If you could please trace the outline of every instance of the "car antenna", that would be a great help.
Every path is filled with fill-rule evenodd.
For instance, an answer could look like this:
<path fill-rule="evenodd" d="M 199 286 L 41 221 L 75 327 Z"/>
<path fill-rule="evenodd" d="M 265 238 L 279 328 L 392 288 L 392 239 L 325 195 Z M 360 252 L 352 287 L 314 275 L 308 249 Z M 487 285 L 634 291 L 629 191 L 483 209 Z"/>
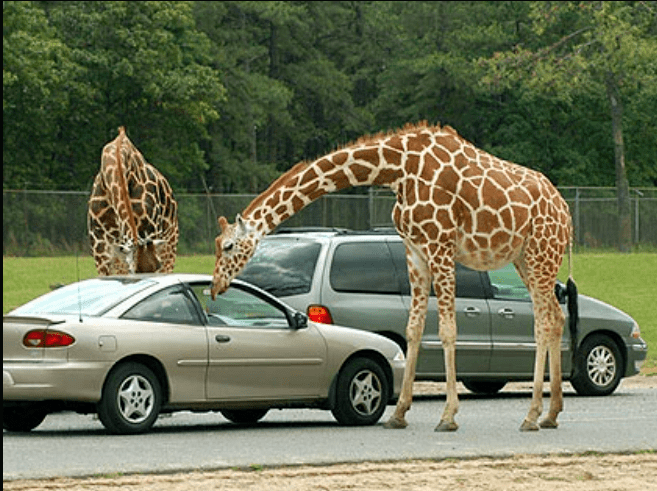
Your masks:
<path fill-rule="evenodd" d="M 81 305 L 80 282 L 79 259 L 79 253 L 76 249 L 76 268 L 77 284 L 78 300 L 78 304 L 79 322 L 82 323 L 82 309 Z"/>

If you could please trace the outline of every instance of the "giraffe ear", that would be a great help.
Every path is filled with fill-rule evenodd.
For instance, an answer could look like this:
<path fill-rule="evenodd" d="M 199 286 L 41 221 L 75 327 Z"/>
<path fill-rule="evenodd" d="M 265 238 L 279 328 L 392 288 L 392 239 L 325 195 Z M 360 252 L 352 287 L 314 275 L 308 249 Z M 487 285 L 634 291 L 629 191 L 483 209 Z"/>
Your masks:
<path fill-rule="evenodd" d="M 219 218 L 218 216 L 218 223 L 222 232 L 225 231 L 228 226 L 228 223 L 225 217 L 224 216 L 220 216 Z"/>
<path fill-rule="evenodd" d="M 248 230 L 247 229 L 247 225 L 239 213 L 236 216 L 236 224 L 238 225 L 240 232 L 241 235 L 246 235 Z"/>

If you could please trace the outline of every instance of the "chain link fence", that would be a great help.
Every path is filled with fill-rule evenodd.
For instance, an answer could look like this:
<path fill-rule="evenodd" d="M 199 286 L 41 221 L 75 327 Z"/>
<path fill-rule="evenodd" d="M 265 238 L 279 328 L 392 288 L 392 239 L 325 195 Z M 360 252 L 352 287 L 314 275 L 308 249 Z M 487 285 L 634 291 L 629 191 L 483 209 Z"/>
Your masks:
<path fill-rule="evenodd" d="M 3 256 L 49 256 L 89 252 L 86 221 L 88 193 L 20 190 L 3 190 Z M 285 227 L 316 226 L 347 228 L 357 230 L 392 226 L 391 211 L 396 197 L 385 188 L 371 188 L 368 194 L 358 195 L 329 194 L 317 200 L 281 225 Z M 178 194 L 180 231 L 179 254 L 214 254 L 214 238 L 218 232 L 217 216 L 224 215 L 232 222 L 236 214 L 241 212 L 256 195 L 246 194 L 210 195 L 196 194 Z M 570 207 L 574 223 L 576 244 L 590 248 L 617 248 L 619 244 L 617 200 L 615 188 L 578 188 L 560 188 Z M 657 188 L 632 188 L 631 192 L 632 244 L 653 247 L 657 246 Z"/>

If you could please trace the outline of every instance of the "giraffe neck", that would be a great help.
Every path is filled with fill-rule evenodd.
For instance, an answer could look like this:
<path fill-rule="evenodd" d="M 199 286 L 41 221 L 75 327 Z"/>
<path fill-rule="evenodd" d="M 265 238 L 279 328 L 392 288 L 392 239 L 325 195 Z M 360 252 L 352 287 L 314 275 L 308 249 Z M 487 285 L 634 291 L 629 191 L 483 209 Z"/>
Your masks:
<path fill-rule="evenodd" d="M 270 187 L 256 198 L 243 210 L 242 217 L 252 225 L 259 236 L 266 235 L 282 222 L 292 216 L 323 195 L 351 187 L 376 185 L 389 187 L 396 192 L 400 180 L 404 177 L 406 160 L 419 159 L 419 146 L 415 155 L 408 155 L 408 149 L 418 145 L 417 140 L 424 138 L 420 130 L 414 133 L 379 136 L 361 140 L 352 145 L 333 152 L 310 163 L 299 163 L 272 183 Z"/>
<path fill-rule="evenodd" d="M 126 138 L 124 126 L 119 128 L 119 135 L 115 141 L 115 158 L 116 166 L 114 172 L 117 186 L 111 186 L 115 208 L 119 211 L 119 215 L 129 231 L 135 247 L 137 247 L 139 238 L 136 222 L 133 212 L 126 176 L 130 168 L 130 151 L 128 154 L 127 162 L 123 162 L 123 154 L 122 149 Z M 122 230 L 123 234 L 126 231 Z"/>

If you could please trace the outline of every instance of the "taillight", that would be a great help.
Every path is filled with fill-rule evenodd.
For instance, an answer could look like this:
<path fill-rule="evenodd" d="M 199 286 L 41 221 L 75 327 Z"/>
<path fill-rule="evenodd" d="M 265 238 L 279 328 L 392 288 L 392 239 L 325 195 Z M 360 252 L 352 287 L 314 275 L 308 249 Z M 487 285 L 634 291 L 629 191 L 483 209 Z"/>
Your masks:
<path fill-rule="evenodd" d="M 328 308 L 320 305 L 310 305 L 307 310 L 309 320 L 319 323 L 326 324 L 332 324 L 333 320 Z"/>
<path fill-rule="evenodd" d="M 23 339 L 23 345 L 30 348 L 67 347 L 74 343 L 75 339 L 70 335 L 63 332 L 45 329 L 38 329 L 27 332 Z"/>

